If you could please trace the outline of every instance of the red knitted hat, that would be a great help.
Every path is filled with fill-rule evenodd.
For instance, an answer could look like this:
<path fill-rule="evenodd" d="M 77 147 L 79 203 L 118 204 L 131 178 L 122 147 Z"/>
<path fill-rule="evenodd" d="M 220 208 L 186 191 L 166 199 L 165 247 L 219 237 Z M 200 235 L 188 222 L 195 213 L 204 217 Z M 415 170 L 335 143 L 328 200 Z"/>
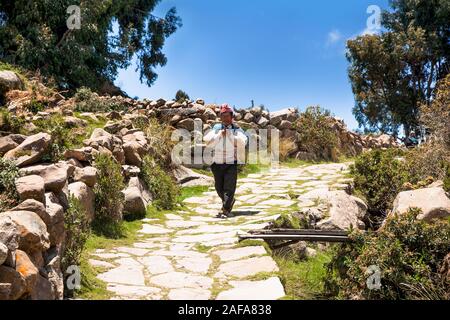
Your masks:
<path fill-rule="evenodd" d="M 233 109 L 227 104 L 223 104 L 220 109 L 220 114 L 229 113 L 233 113 Z"/>

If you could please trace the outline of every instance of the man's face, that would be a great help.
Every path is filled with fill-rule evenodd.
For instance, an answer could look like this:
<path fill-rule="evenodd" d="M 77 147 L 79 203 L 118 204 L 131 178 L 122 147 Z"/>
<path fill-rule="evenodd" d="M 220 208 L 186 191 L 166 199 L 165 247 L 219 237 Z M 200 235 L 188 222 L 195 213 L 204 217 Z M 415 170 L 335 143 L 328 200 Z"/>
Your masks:
<path fill-rule="evenodd" d="M 232 122 L 233 118 L 231 113 L 224 113 L 220 115 L 222 123 L 226 125 L 230 125 Z"/>

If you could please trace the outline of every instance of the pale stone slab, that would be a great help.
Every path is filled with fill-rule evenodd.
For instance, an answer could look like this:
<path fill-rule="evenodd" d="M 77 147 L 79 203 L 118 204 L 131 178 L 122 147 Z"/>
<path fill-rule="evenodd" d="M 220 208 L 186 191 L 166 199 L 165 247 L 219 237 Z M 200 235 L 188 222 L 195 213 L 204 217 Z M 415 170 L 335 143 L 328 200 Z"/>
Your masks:
<path fill-rule="evenodd" d="M 278 277 L 273 277 L 266 280 L 258 281 L 231 281 L 230 284 L 235 288 L 222 292 L 217 296 L 217 300 L 276 300 L 281 298 L 285 296 L 284 288 L 280 281 Z"/>
<path fill-rule="evenodd" d="M 198 252 L 197 251 L 185 250 L 172 251 L 166 250 L 158 250 L 148 253 L 151 255 L 157 256 L 178 257 L 185 257 L 202 258 L 207 257 L 207 254 Z"/>
<path fill-rule="evenodd" d="M 116 266 L 108 262 L 93 259 L 89 259 L 89 263 L 93 266 L 95 267 L 108 268 L 108 269 L 113 268 Z"/>
<path fill-rule="evenodd" d="M 244 247 L 231 249 L 214 251 L 214 254 L 218 255 L 221 261 L 225 261 L 226 262 L 228 261 L 241 259 L 247 257 L 254 255 L 261 255 L 268 254 L 263 246 L 250 246 L 248 247 Z"/>
<path fill-rule="evenodd" d="M 121 298 L 136 299 L 147 297 L 151 296 L 153 299 L 160 298 L 161 289 L 152 287 L 140 286 L 133 286 L 117 284 L 108 284 L 107 290 L 113 292 L 117 295 L 121 296 Z"/>
<path fill-rule="evenodd" d="M 183 219 L 180 215 L 172 214 L 165 214 L 166 219 L 171 220 L 183 220 Z"/>
<path fill-rule="evenodd" d="M 172 289 L 181 288 L 191 288 L 208 289 L 212 286 L 213 280 L 205 276 L 197 275 L 181 272 L 170 272 L 158 275 L 157 275 L 150 278 L 150 282 L 160 287 Z"/>
<path fill-rule="evenodd" d="M 113 283 L 129 285 L 145 286 L 145 280 L 143 272 L 143 267 L 131 263 L 129 264 L 122 263 L 119 267 L 110 270 L 104 273 L 97 275 L 98 278 L 108 283 Z"/>
<path fill-rule="evenodd" d="M 183 202 L 187 204 L 201 204 L 210 203 L 212 199 L 211 198 L 210 196 L 205 196 L 201 197 L 192 197 L 184 199 Z"/>
<path fill-rule="evenodd" d="M 166 226 L 170 228 L 190 228 L 202 225 L 204 225 L 204 223 L 202 222 L 191 221 L 179 220 L 170 220 L 166 222 Z"/>
<path fill-rule="evenodd" d="M 210 247 L 221 246 L 225 245 L 234 244 L 238 242 L 238 238 L 237 237 L 234 237 L 230 238 L 223 238 L 209 241 L 202 243 L 206 246 Z"/>
<path fill-rule="evenodd" d="M 193 248 L 195 244 L 191 243 L 174 243 L 169 246 L 169 251 L 189 251 Z"/>
<path fill-rule="evenodd" d="M 146 256 L 148 257 L 143 257 L 138 259 L 140 263 L 142 263 L 146 268 L 146 269 L 149 273 L 154 275 L 169 272 L 174 270 L 170 261 L 167 257 L 163 256 Z"/>
<path fill-rule="evenodd" d="M 236 232 L 227 232 L 223 233 L 206 234 L 194 235 L 186 235 L 173 238 L 173 242 L 194 243 L 203 243 L 209 241 L 220 239 L 228 238 L 232 237 L 236 235 Z"/>
<path fill-rule="evenodd" d="M 227 262 L 219 266 L 217 277 L 223 277 L 223 275 L 227 276 L 231 276 L 239 278 L 244 278 L 250 276 L 255 275 L 261 272 L 275 272 L 279 270 L 275 262 L 271 257 L 267 256 L 258 257 L 241 260 Z"/>
<path fill-rule="evenodd" d="M 115 249 L 118 251 L 128 253 L 132 255 L 139 256 L 143 256 L 149 252 L 149 250 L 139 248 L 127 247 L 120 247 Z"/>
<path fill-rule="evenodd" d="M 148 235 L 155 234 L 164 234 L 171 233 L 172 231 L 172 230 L 159 226 L 147 224 L 144 224 L 142 228 L 139 232 L 145 234 L 150 234 Z"/>
<path fill-rule="evenodd" d="M 171 300 L 207 300 L 210 298 L 211 294 L 209 290 L 193 288 L 182 288 L 178 289 L 173 289 L 169 291 L 168 298 Z"/>
<path fill-rule="evenodd" d="M 184 269 L 191 272 L 203 274 L 207 273 L 212 262 L 212 258 L 198 258 L 186 257 L 181 259 L 177 260 L 177 267 L 181 269 Z"/>
<path fill-rule="evenodd" d="M 166 246 L 164 245 L 159 243 L 151 242 L 138 242 L 133 244 L 133 245 L 135 248 L 148 249 L 158 249 L 163 248 Z"/>
<path fill-rule="evenodd" d="M 176 233 L 176 235 L 201 234 L 202 233 L 222 233 L 227 232 L 236 231 L 240 229 L 239 226 L 231 225 L 221 225 L 215 224 L 217 225 L 203 225 L 199 227 L 186 230 L 183 230 Z"/>
<path fill-rule="evenodd" d="M 295 202 L 291 200 L 281 199 L 270 199 L 260 203 L 260 205 L 277 206 L 284 207 L 288 207 L 294 204 L 295 204 Z"/>
<path fill-rule="evenodd" d="M 93 255 L 100 258 L 105 259 L 111 259 L 122 258 L 129 257 L 129 254 L 121 253 L 108 253 L 104 252 L 106 253 L 95 253 L 91 255 Z"/>

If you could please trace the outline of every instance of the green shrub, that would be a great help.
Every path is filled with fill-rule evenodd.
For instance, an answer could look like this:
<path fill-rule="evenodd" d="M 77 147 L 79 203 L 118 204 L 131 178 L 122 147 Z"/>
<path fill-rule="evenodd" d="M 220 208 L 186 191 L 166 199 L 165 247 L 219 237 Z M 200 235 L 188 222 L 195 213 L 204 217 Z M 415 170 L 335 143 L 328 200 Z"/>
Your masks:
<path fill-rule="evenodd" d="M 277 219 L 272 222 L 271 228 L 278 229 L 300 229 L 302 228 L 301 223 L 298 217 L 292 214 L 284 213 L 282 213 Z"/>
<path fill-rule="evenodd" d="M 61 266 L 66 280 L 67 273 L 66 275 L 65 272 L 69 266 L 74 265 L 78 266 L 80 265 L 82 253 L 90 233 L 90 226 L 87 214 L 80 202 L 77 198 L 71 196 L 69 200 L 69 206 L 64 215 L 64 224 L 66 233 L 65 240 L 64 251 L 61 260 Z M 65 288 L 65 296 L 71 296 L 73 292 L 67 288 Z"/>
<path fill-rule="evenodd" d="M 17 166 L 12 162 L 6 159 L 0 158 L 0 211 L 13 207 L 18 201 L 18 196 L 15 185 L 15 179 L 19 176 L 19 172 Z"/>
<path fill-rule="evenodd" d="M 25 107 L 29 112 L 36 113 L 44 110 L 45 108 L 45 106 L 39 101 L 33 98 L 30 102 L 25 105 Z"/>
<path fill-rule="evenodd" d="M 337 160 L 339 156 L 337 150 L 337 138 L 332 126 L 333 122 L 330 111 L 323 109 L 319 106 L 311 106 L 306 109 L 306 111 L 300 114 L 299 118 L 294 125 L 299 134 L 300 142 L 299 144 L 303 150 L 314 154 L 318 158 L 324 160 Z"/>
<path fill-rule="evenodd" d="M 95 160 L 95 167 L 97 170 L 97 182 L 94 188 L 95 198 L 95 218 L 93 224 L 95 231 L 106 236 L 115 237 L 120 235 L 120 223 L 122 219 L 122 212 L 124 200 L 124 196 L 121 191 L 125 188 L 124 180 L 122 174 L 120 164 L 110 155 L 101 153 Z"/>
<path fill-rule="evenodd" d="M 392 207 L 393 201 L 400 190 L 403 184 L 409 180 L 409 175 L 407 170 L 407 166 L 404 161 L 398 158 L 399 152 L 396 150 L 375 150 L 364 153 L 358 157 L 350 169 L 351 174 L 354 179 L 355 188 L 358 194 L 366 200 L 370 213 L 385 215 L 388 209 Z"/>
<path fill-rule="evenodd" d="M 23 133 L 24 130 L 23 127 L 25 123 L 25 119 L 23 117 L 19 116 L 13 116 L 10 112 L 3 108 L 1 108 L 0 111 L 0 131 L 2 131 L 14 133 Z"/>
<path fill-rule="evenodd" d="M 115 100 L 106 98 L 106 97 L 101 98 L 97 93 L 93 92 L 88 88 L 83 87 L 77 90 L 74 96 L 74 100 L 76 105 L 75 110 L 79 112 L 104 112 L 124 110 L 124 106 L 119 102 Z"/>
<path fill-rule="evenodd" d="M 150 118 L 146 125 L 142 129 L 145 133 L 147 137 L 149 144 L 149 152 L 152 156 L 155 161 L 162 167 L 166 169 L 170 169 L 172 162 L 171 157 L 171 153 L 173 149 L 174 143 L 171 138 L 172 131 L 169 125 L 162 123 L 156 118 Z"/>
<path fill-rule="evenodd" d="M 168 210 L 174 209 L 178 203 L 177 199 L 179 198 L 180 192 L 179 188 L 172 177 L 163 169 L 159 163 L 154 160 L 151 156 L 144 157 L 141 169 L 141 177 L 148 188 L 153 197 L 153 205 L 159 209 Z"/>
<path fill-rule="evenodd" d="M 353 298 L 362 299 L 450 299 L 450 284 L 439 271 L 450 247 L 450 224 L 442 220 L 431 224 L 416 219 L 421 210 L 412 209 L 407 213 L 400 216 L 389 217 L 384 227 L 377 232 L 354 232 L 350 236 L 353 241 L 336 247 L 332 260 L 327 266 L 327 275 L 325 279 L 327 295 L 347 299 Z M 380 290 L 369 289 L 367 283 L 369 275 L 367 271 L 370 266 L 377 266 L 381 273 L 381 286 Z"/>
<path fill-rule="evenodd" d="M 183 103 L 185 101 L 190 100 L 190 98 L 188 94 L 182 90 L 178 90 L 176 93 L 175 100 L 176 101 L 180 103 Z"/>
<path fill-rule="evenodd" d="M 65 123 L 64 118 L 60 115 L 52 115 L 51 117 L 37 120 L 33 123 L 37 126 L 37 132 L 44 132 L 49 133 L 52 137 L 52 144 L 47 154 L 44 158 L 44 161 L 56 162 L 63 159 L 63 154 L 65 150 L 81 146 L 82 141 L 85 137 L 84 130 L 79 128 L 68 128 Z"/>
<path fill-rule="evenodd" d="M 405 158 L 410 176 L 410 182 L 415 183 L 428 177 L 432 177 L 436 180 L 442 180 L 445 176 L 445 163 L 450 161 L 450 150 L 446 148 L 443 144 L 436 141 L 429 141 L 427 143 L 408 151 L 405 156 Z"/>
<path fill-rule="evenodd" d="M 446 173 L 444 179 L 444 189 L 446 192 L 450 192 L 450 164 L 449 162 L 446 166 Z"/>

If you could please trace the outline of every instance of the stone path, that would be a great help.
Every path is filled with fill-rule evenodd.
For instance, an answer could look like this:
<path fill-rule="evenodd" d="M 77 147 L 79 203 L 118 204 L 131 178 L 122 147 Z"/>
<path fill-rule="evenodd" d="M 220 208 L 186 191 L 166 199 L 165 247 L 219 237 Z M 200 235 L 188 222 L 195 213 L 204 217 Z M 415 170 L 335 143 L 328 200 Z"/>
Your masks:
<path fill-rule="evenodd" d="M 166 214 L 164 219 L 144 219 L 144 224 L 140 234 L 140 240 L 129 247 L 118 247 L 111 250 L 96 250 L 89 262 L 103 271 L 97 277 L 107 283 L 107 289 L 113 293 L 115 299 L 170 299 L 181 300 L 232 299 L 262 299 L 273 300 L 281 298 L 285 295 L 283 286 L 277 274 L 278 268 L 275 262 L 267 253 L 262 243 L 252 242 L 250 246 L 239 245 L 237 234 L 253 229 L 262 229 L 281 213 L 297 210 L 301 207 L 313 206 L 318 195 L 325 190 L 342 188 L 348 180 L 343 176 L 347 169 L 347 164 L 324 164 L 295 168 L 276 168 L 260 174 L 252 174 L 238 181 L 237 198 L 234 211 L 236 217 L 226 220 L 214 218 L 220 207 L 220 201 L 213 189 L 198 197 L 185 199 L 187 210 Z"/>

